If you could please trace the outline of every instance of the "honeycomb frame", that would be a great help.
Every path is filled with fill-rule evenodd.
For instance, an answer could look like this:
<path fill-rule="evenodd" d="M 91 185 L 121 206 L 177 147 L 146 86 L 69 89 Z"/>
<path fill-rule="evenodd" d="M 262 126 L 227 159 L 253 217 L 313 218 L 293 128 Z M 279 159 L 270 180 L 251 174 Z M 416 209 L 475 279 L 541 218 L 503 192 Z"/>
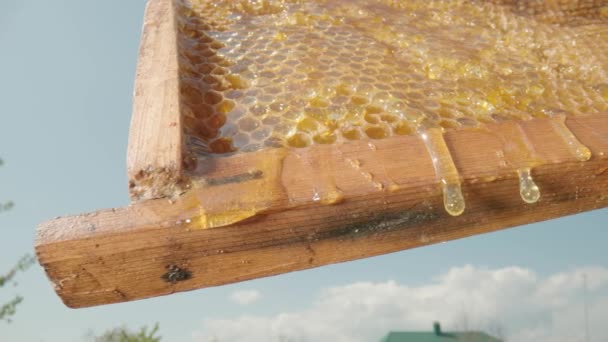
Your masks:
<path fill-rule="evenodd" d="M 270 148 L 244 153 L 229 153 L 221 157 L 201 154 L 190 160 L 185 136 L 186 124 L 180 109 L 180 78 L 174 2 L 167 0 L 150 0 L 146 12 L 135 89 L 134 109 L 129 141 L 128 170 L 133 201 L 129 206 L 57 218 L 39 225 L 36 240 L 36 254 L 57 294 L 67 306 L 75 308 L 130 301 L 264 277 L 413 248 L 608 206 L 608 113 L 550 117 L 488 123 L 484 128 L 452 129 L 425 128 L 414 134 L 371 140 L 360 139 L 342 144 L 314 144 L 305 148 Z M 451 215 L 459 210 L 458 200 L 448 209 L 458 187 L 468 204 L 460 216 Z M 582 17 L 594 16 L 593 11 L 577 14 L 565 21 L 578 26 Z M 563 2 L 546 1 L 553 6 Z M 519 1 L 508 1 L 517 8 Z M 573 3 L 593 3 L 587 0 Z"/>

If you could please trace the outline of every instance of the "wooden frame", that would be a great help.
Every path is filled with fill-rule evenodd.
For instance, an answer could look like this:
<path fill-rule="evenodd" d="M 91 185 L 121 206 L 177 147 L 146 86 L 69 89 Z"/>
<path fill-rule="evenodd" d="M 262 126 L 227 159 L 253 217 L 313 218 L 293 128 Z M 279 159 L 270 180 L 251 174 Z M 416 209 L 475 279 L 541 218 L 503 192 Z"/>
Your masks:
<path fill-rule="evenodd" d="M 136 75 L 132 117 L 128 148 L 127 169 L 132 200 L 156 198 L 179 192 L 179 187 L 182 183 L 183 166 L 182 159 L 183 140 L 181 117 L 179 107 L 179 88 L 178 57 L 176 35 L 176 23 L 173 5 L 173 1 L 154 0 L 147 3 Z"/>
<path fill-rule="evenodd" d="M 336 158 L 330 146 L 315 147 L 302 151 L 274 152 L 273 158 L 284 158 L 280 173 L 241 173 L 257 163 L 260 152 L 219 159 L 208 175 L 212 182 L 173 201 L 165 199 L 143 201 L 129 207 L 58 219 L 45 223 L 39 228 L 36 248 L 39 259 L 62 299 L 69 307 L 83 307 L 138 299 L 267 276 L 416 247 L 608 206 L 608 115 L 570 119 L 567 124 L 595 156 L 587 162 L 578 162 L 565 144 L 554 144 L 557 138 L 547 120 L 530 121 L 523 125 L 524 129 L 534 131 L 533 144 L 547 162 L 533 169 L 534 178 L 542 191 L 541 200 L 535 204 L 525 204 L 519 196 L 517 175 L 514 168 L 502 166 L 496 154 L 502 147 L 500 140 L 488 132 L 468 130 L 445 134 L 457 167 L 461 172 L 467 209 L 460 217 L 449 216 L 443 209 L 441 192 L 433 173 L 432 163 L 425 153 L 416 153 L 424 149 L 423 143 L 415 136 L 393 138 L 377 141 L 373 150 L 364 142 L 342 146 L 342 158 Z M 221 216 L 222 208 L 231 207 L 243 191 L 254 191 L 276 181 L 278 176 L 285 188 L 275 188 L 271 199 L 248 197 L 251 203 L 241 203 L 241 208 L 254 208 L 258 211 L 249 218 L 213 228 L 201 228 L 200 203 Z M 321 170 L 335 177 L 342 194 L 342 200 L 334 204 L 323 204 L 313 199 L 311 175 Z M 357 158 L 361 168 L 382 180 L 390 178 L 399 187 L 394 190 L 378 188 L 362 171 L 351 164 L 351 158 Z M 206 198 L 220 199 L 224 202 L 201 203 Z M 318 165 L 315 171 L 305 165 Z"/>
<path fill-rule="evenodd" d="M 197 173 L 203 177 L 190 182 L 182 161 L 182 124 L 180 119 L 175 38 L 170 36 L 175 24 L 170 1 L 151 0 L 147 9 L 138 70 L 128 157 L 128 168 L 133 204 L 127 207 L 56 219 L 42 224 L 37 231 L 36 250 L 40 262 L 64 303 L 70 307 L 84 307 L 139 299 L 268 276 L 412 248 L 608 206 L 608 114 L 567 118 L 566 124 L 580 142 L 590 149 L 593 156 L 589 161 L 580 162 L 555 128 L 553 119 L 538 119 L 515 124 L 508 122 L 490 125 L 487 129 L 456 130 L 445 133 L 445 140 L 460 176 L 467 207 L 463 215 L 452 217 L 443 208 L 441 188 L 423 142 L 418 136 L 400 136 L 374 141 L 358 141 L 337 146 L 332 145 L 314 146 L 304 149 L 272 149 L 201 161 Z M 516 162 L 506 163 L 501 153 L 506 148 L 503 136 L 512 136 L 514 124 L 535 149 L 535 163 L 532 174 L 541 191 L 541 199 L 536 204 L 526 204 L 520 197 Z"/>

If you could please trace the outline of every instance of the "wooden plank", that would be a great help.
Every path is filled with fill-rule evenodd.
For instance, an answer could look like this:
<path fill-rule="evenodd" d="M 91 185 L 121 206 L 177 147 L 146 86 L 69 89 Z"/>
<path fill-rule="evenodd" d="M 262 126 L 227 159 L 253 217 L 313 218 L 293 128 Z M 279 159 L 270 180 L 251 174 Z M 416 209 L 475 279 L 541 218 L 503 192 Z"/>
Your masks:
<path fill-rule="evenodd" d="M 467 208 L 461 216 L 449 216 L 443 208 L 441 190 L 434 175 L 432 163 L 421 140 L 416 136 L 400 136 L 371 142 L 359 141 L 338 146 L 315 146 L 305 149 L 275 149 L 208 160 L 197 187 L 175 201 L 164 199 L 143 201 L 127 207 L 48 221 L 39 227 L 36 245 L 37 257 L 65 304 L 71 307 L 83 307 L 134 300 L 268 276 L 412 248 L 608 206 L 608 114 L 569 118 L 566 123 L 575 136 L 592 151 L 593 157 L 587 162 L 578 161 L 556 131 L 551 120 L 540 119 L 521 123 L 522 131 L 527 133 L 539 161 L 531 172 L 543 195 L 536 204 L 525 204 L 519 195 L 516 165 L 505 163 L 505 141 L 499 138 L 513 133 L 509 123 L 491 125 L 486 129 L 450 131 L 444 137 L 461 176 Z"/>
<path fill-rule="evenodd" d="M 176 23 L 172 1 L 160 0 L 151 0 L 147 4 L 137 68 L 134 94 L 133 107 L 128 149 L 127 168 L 131 198 L 135 200 L 142 198 L 158 198 L 177 192 L 175 188 L 182 184 L 182 126 L 179 105 L 179 91 L 178 58 L 176 36 Z"/>

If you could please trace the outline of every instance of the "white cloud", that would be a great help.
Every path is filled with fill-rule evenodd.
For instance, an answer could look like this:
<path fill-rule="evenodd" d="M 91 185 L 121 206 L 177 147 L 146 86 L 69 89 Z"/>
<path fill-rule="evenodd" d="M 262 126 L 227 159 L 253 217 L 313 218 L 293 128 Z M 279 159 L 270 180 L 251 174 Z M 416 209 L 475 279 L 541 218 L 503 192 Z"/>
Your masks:
<path fill-rule="evenodd" d="M 495 333 L 501 331 L 508 342 L 531 341 L 543 342 L 584 341 L 583 274 L 588 278 L 589 326 L 591 341 L 608 341 L 608 331 L 605 320 L 608 315 L 608 268 L 598 267 L 580 268 L 543 277 L 531 270 L 519 267 L 510 267 L 492 270 L 478 268 L 468 265 L 451 269 L 425 285 L 412 287 L 392 281 L 376 283 L 361 282 L 324 289 L 309 307 L 272 316 L 245 315 L 231 318 L 212 318 L 203 320 L 202 329 L 194 333 L 196 341 L 240 341 L 297 342 L 320 341 L 352 342 L 377 341 L 390 330 L 417 330 L 430 331 L 432 322 L 437 320 L 441 322 L 444 330 L 480 329 Z"/>
<path fill-rule="evenodd" d="M 259 291 L 253 290 L 241 290 L 233 292 L 230 296 L 230 299 L 234 302 L 241 305 L 247 305 L 252 304 L 257 301 L 261 298 L 261 295 Z"/>

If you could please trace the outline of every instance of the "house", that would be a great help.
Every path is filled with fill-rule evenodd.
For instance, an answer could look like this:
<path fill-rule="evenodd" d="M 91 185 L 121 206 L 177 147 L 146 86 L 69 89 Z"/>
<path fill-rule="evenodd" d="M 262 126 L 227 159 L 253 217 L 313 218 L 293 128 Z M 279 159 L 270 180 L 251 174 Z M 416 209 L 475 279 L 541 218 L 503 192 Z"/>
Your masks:
<path fill-rule="evenodd" d="M 381 342 L 503 342 L 503 341 L 480 331 L 454 332 L 445 332 L 441 330 L 440 322 L 435 322 L 433 325 L 433 331 L 427 332 L 391 332 L 382 339 Z"/>

